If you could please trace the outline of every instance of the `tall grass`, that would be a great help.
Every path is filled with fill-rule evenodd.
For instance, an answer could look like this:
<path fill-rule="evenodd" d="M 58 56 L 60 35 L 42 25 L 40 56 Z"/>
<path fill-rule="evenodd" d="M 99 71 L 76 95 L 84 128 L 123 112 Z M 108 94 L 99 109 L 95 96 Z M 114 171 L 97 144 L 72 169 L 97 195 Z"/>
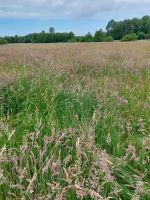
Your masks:
<path fill-rule="evenodd" d="M 30 60 L 31 70 L 28 65 L 21 70 L 17 67 L 12 65 L 12 70 L 17 70 L 18 76 L 10 82 L 2 84 L 0 91 L 0 157 L 0 199 L 66 199 L 70 200 L 74 199 L 112 199 L 133 200 L 137 199 L 146 200 L 150 199 L 149 174 L 149 159 L 150 141 L 149 137 L 150 125 L 150 70 L 145 63 L 143 67 L 136 65 L 135 57 L 128 67 L 128 63 L 123 61 L 125 54 L 121 57 L 109 55 L 101 67 L 97 62 L 92 65 L 81 57 L 81 61 L 77 64 L 73 61 L 67 60 L 67 62 L 72 64 L 63 70 L 49 71 L 48 66 L 38 61 L 40 67 L 36 71 L 34 65 Z M 3 68 L 3 72 L 10 76 L 7 68 Z M 74 56 L 78 59 L 76 54 L 70 56 Z"/>

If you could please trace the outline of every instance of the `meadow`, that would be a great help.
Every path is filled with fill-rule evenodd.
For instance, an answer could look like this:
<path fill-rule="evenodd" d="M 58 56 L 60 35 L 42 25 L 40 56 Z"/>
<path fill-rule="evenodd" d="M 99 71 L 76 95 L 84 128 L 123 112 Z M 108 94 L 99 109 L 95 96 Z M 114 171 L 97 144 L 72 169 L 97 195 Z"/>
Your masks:
<path fill-rule="evenodd" d="M 0 200 L 15 200 L 19 199 L 26 200 L 90 200 L 94 199 L 101 200 L 150 200 L 150 143 L 150 41 L 139 41 L 135 42 L 85 43 L 45 44 L 29 44 L 5 45 L 0 47 Z"/>

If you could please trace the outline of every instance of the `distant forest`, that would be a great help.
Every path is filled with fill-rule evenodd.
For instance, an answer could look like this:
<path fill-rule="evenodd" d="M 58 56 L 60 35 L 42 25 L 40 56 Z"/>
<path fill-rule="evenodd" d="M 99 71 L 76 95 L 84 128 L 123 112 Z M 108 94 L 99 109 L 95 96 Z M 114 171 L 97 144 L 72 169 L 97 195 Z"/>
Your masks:
<path fill-rule="evenodd" d="M 113 20 L 113 19 L 109 21 L 106 27 L 106 32 L 101 29 L 95 32 L 93 36 L 90 32 L 83 36 L 76 36 L 73 32 L 65 33 L 55 32 L 55 29 L 52 27 L 50 27 L 48 32 L 43 31 L 40 33 L 34 33 L 23 36 L 17 36 L 19 35 L 11 36 L 0 37 L 0 44 L 9 43 L 49 43 L 70 42 L 100 42 L 118 40 L 127 41 L 140 39 L 138 40 L 149 39 L 150 39 L 150 16 L 145 16 L 141 18 L 126 19 L 122 21 L 117 21 Z"/>

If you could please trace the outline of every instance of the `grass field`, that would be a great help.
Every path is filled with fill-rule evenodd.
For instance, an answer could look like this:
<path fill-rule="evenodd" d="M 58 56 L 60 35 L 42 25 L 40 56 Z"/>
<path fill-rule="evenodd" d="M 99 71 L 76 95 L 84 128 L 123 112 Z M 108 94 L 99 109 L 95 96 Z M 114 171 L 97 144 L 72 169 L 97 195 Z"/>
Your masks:
<path fill-rule="evenodd" d="M 20 199 L 25 200 L 76 200 L 80 199 L 89 200 L 95 199 L 134 200 L 150 200 L 150 156 L 150 42 L 138 41 L 140 42 L 122 43 L 118 42 L 110 43 L 55 44 L 15 45 L 5 45 L 0 47 L 0 200 Z"/>

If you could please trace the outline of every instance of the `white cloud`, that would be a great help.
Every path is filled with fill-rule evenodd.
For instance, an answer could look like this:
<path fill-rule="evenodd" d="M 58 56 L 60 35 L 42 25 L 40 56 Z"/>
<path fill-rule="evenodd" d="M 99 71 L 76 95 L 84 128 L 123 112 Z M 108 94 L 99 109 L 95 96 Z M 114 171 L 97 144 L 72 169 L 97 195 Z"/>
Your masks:
<path fill-rule="evenodd" d="M 103 17 L 104 19 L 104 15 L 107 18 L 111 17 L 115 17 L 115 15 L 125 17 L 125 16 L 129 17 L 133 15 L 136 16 L 141 13 L 141 15 L 149 14 L 148 11 L 150 11 L 150 0 L 103 0 L 105 1 L 97 0 L 0 0 L 0 17 L 31 18 L 41 18 L 58 19 L 62 18 L 66 19 L 73 18 L 96 18 Z"/>

